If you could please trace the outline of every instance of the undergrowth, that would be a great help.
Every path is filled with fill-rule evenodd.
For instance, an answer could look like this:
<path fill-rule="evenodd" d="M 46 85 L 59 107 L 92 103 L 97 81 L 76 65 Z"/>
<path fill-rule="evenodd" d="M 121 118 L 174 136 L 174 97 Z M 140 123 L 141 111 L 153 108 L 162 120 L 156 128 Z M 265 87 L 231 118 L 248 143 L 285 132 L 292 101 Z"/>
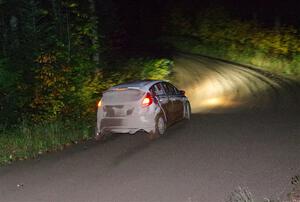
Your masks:
<path fill-rule="evenodd" d="M 89 124 L 81 122 L 61 121 L 57 121 L 50 123 L 31 124 L 31 123 L 24 121 L 19 124 L 13 127 L 8 128 L 4 126 L 0 128 L 0 165 L 9 163 L 16 160 L 24 160 L 30 158 L 34 158 L 44 153 L 63 149 L 64 147 L 69 146 L 78 142 L 84 140 L 91 138 L 92 132 L 92 128 Z"/>

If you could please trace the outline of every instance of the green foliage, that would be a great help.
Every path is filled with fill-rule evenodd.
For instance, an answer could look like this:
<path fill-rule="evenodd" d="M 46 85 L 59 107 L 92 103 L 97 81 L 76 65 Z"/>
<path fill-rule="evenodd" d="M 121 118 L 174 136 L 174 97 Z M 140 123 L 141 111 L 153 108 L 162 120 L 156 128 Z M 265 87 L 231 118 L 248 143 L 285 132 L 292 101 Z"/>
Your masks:
<path fill-rule="evenodd" d="M 7 59 L 0 59 L 0 123 L 5 123 L 11 120 L 14 122 L 18 120 L 18 109 L 22 107 L 24 102 L 27 99 L 25 98 L 17 96 L 20 95 L 20 91 L 22 91 L 22 86 L 21 86 L 19 81 L 20 77 L 18 73 L 18 72 L 13 71 L 10 67 Z"/>
<path fill-rule="evenodd" d="M 145 63 L 145 65 L 141 74 L 143 80 L 144 79 L 163 80 L 164 80 L 168 77 L 171 72 L 170 66 L 171 67 L 173 64 L 173 62 L 167 59 L 156 59 L 154 60 L 150 60 L 149 62 Z"/>
<path fill-rule="evenodd" d="M 101 92 L 102 92 L 111 86 L 125 81 L 139 79 L 167 79 L 171 71 L 172 61 L 165 59 L 149 59 L 145 58 L 131 59 L 125 63 L 125 67 L 115 69 L 115 71 L 106 71 L 100 70 L 89 72 L 79 77 L 74 77 L 82 67 L 74 68 L 67 66 L 58 65 L 57 61 L 57 57 L 51 54 L 46 54 L 37 58 L 37 62 L 41 67 L 35 71 L 35 91 L 34 98 L 30 104 L 31 109 L 34 110 L 29 120 L 24 121 L 12 128 L 4 125 L 0 125 L 0 144 L 4 146 L 0 148 L 0 165 L 8 163 L 15 160 L 22 160 L 35 157 L 43 153 L 63 148 L 78 141 L 89 139 L 93 134 L 92 128 L 94 128 L 93 124 L 88 124 L 94 122 L 96 107 L 96 101 L 100 99 Z M 60 121 L 61 119 L 70 121 Z"/>
<path fill-rule="evenodd" d="M 300 76 L 300 54 L 298 54 L 294 56 L 289 64 L 289 68 L 284 69 L 285 73 L 289 75 L 296 75 Z"/>
<path fill-rule="evenodd" d="M 67 146 L 76 143 L 81 140 L 85 140 L 91 138 L 92 130 L 87 123 L 79 122 L 67 122 L 57 121 L 50 123 L 42 123 L 35 125 L 33 125 L 25 121 L 24 121 L 14 128 L 9 129 L 4 127 L 0 127 L 0 164 L 6 164 L 12 161 L 17 160 L 24 160 L 30 158 L 36 157 L 43 153 L 62 149 Z"/>
<path fill-rule="evenodd" d="M 167 79 L 170 72 L 172 64 L 170 60 L 159 58 L 113 58 L 113 65 L 107 65 L 109 56 L 113 56 L 113 52 L 117 52 L 126 40 L 126 28 L 117 15 L 116 7 L 112 1 L 99 2 L 103 7 L 96 6 L 95 1 L 67 0 L 60 1 L 56 0 L 47 1 L 29 0 L 14 0 L 10 1 L 0 1 L 0 130 L 0 144 L 7 147 L 0 147 L 0 163 L 16 159 L 34 156 L 38 153 L 57 148 L 61 145 L 77 139 L 81 139 L 83 134 L 82 130 L 86 131 L 86 127 L 78 128 L 73 127 L 71 122 L 61 122 L 57 120 L 72 120 L 72 124 L 79 120 L 94 123 L 97 101 L 101 98 L 101 93 L 111 86 L 128 80 L 145 79 Z"/>
<path fill-rule="evenodd" d="M 5 1 L 0 4 L 0 20 L 0 26 L 3 33 L 0 37 L 0 44 L 1 48 L 0 55 L 0 88 L 1 92 L 0 105 L 0 114 L 9 112 L 16 115 L 9 117 L 3 121 L 15 122 L 16 116 L 21 120 L 23 116 L 31 117 L 34 122 L 46 121 L 53 121 L 63 116 L 71 118 L 80 118 L 89 111 L 90 105 L 96 94 L 100 92 L 103 87 L 95 87 L 101 82 L 101 78 L 99 66 L 102 64 L 98 53 L 99 43 L 97 29 L 97 18 L 90 12 L 91 8 L 90 2 L 87 4 L 81 1 L 59 1 L 43 2 L 35 0 L 22 0 L 14 2 Z"/>
<path fill-rule="evenodd" d="M 13 86 L 14 88 L 16 83 L 17 83 L 17 79 L 18 75 L 14 72 L 10 71 L 8 64 L 8 63 L 7 59 L 1 59 L 0 57 L 0 88 L 2 93 L 3 91 L 7 89 L 12 90 Z"/>
<path fill-rule="evenodd" d="M 296 78 L 300 76 L 300 67 L 298 61 L 300 53 L 300 39 L 299 30 L 292 27 L 283 26 L 274 28 L 270 27 L 265 27 L 257 23 L 249 21 L 242 21 L 234 18 L 227 14 L 223 9 L 218 8 L 214 8 L 199 13 L 194 22 L 183 14 L 178 18 L 173 17 L 174 13 L 170 13 L 169 26 L 171 31 L 166 32 L 167 35 L 180 36 L 184 36 L 186 39 L 175 37 L 167 41 L 180 50 L 190 52 L 203 54 L 258 66 L 282 74 Z M 184 26 L 189 23 L 191 26 Z"/>
<path fill-rule="evenodd" d="M 70 68 L 56 65 L 56 57 L 50 54 L 46 54 L 39 57 L 37 62 L 40 64 L 40 68 L 35 70 L 35 81 L 34 91 L 35 89 L 33 100 L 29 106 L 37 113 L 32 113 L 32 121 L 38 122 L 44 120 L 52 121 L 58 118 L 57 116 L 64 110 L 65 104 L 64 100 L 66 95 L 72 88 L 72 84 L 69 83 L 68 75 L 70 77 Z"/>
<path fill-rule="evenodd" d="M 114 68 L 104 69 L 103 79 L 105 88 L 101 88 L 103 89 L 107 88 L 113 85 L 120 84 L 118 83 L 134 80 L 149 79 L 153 79 L 153 80 L 157 79 L 168 80 L 170 74 L 172 70 L 173 61 L 165 58 L 145 58 L 141 57 L 139 58 L 130 58 L 129 60 L 125 61 L 122 60 L 118 61 Z"/>

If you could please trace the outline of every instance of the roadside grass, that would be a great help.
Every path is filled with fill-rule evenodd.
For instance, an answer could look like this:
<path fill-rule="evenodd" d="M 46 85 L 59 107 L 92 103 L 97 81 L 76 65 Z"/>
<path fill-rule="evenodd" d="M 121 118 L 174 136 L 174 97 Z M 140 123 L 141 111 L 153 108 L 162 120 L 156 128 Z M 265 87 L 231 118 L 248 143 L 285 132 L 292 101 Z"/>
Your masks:
<path fill-rule="evenodd" d="M 88 124 L 81 122 L 61 121 L 57 121 L 50 123 L 42 123 L 34 125 L 28 122 L 24 121 L 18 125 L 9 128 L 2 126 L 0 129 L 0 165 L 4 165 L 16 160 L 24 160 L 30 158 L 34 158 L 44 153 L 59 150 L 61 150 L 65 147 L 75 144 L 79 141 L 86 140 L 92 137 L 93 134 L 92 129 Z"/>
<path fill-rule="evenodd" d="M 299 202 L 300 200 L 300 177 L 299 175 L 295 175 L 297 176 L 292 177 L 291 181 L 292 187 L 291 191 L 290 191 L 284 196 L 279 196 L 275 198 L 264 198 L 262 202 Z M 239 187 L 230 193 L 225 201 L 228 202 L 258 202 L 250 191 L 246 188 L 242 187 Z"/>
<path fill-rule="evenodd" d="M 232 192 L 231 192 L 226 201 L 227 202 L 254 202 L 254 198 L 252 194 L 248 189 L 240 187 L 237 188 L 237 189 Z"/>
<path fill-rule="evenodd" d="M 167 23 L 163 30 L 164 36 L 164 41 L 172 47 L 183 52 L 200 54 L 244 64 L 256 66 L 275 73 L 299 80 L 300 76 L 300 34 L 300 30 L 296 27 L 284 25 L 278 26 L 273 26 L 265 24 L 261 24 L 252 20 L 240 19 L 233 15 L 224 8 L 220 7 L 209 7 L 191 17 L 186 16 L 184 8 L 171 9 L 166 20 Z"/>

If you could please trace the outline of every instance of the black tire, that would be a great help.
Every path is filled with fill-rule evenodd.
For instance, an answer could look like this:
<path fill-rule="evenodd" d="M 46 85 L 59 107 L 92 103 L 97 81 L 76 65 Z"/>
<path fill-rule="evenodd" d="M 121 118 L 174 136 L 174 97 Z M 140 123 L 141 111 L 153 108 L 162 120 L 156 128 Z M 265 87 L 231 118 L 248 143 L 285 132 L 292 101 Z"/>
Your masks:
<path fill-rule="evenodd" d="M 187 101 L 184 108 L 184 113 L 183 118 L 187 120 L 190 120 L 191 116 L 191 107 L 189 102 Z"/>
<path fill-rule="evenodd" d="M 155 131 L 152 131 L 149 133 L 147 135 L 150 140 L 152 140 L 156 139 L 165 134 L 166 128 L 166 122 L 163 115 L 158 115 L 155 121 Z"/>
<path fill-rule="evenodd" d="M 97 141 L 101 141 L 105 139 L 105 133 L 101 132 L 99 132 L 98 133 L 97 128 L 95 128 L 95 140 Z"/>

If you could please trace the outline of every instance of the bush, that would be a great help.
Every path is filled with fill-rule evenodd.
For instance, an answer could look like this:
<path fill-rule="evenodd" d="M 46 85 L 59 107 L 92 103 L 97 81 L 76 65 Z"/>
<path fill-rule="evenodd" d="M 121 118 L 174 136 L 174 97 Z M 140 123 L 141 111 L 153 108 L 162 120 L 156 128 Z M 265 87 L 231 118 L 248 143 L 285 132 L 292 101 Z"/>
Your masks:
<path fill-rule="evenodd" d="M 204 12 L 200 12 L 195 21 L 193 21 L 183 15 L 177 15 L 177 18 L 172 17 L 174 13 L 170 13 L 169 24 L 170 29 L 166 29 L 166 35 L 170 35 L 174 37 L 166 41 L 178 50 L 189 52 L 202 54 L 234 61 L 244 63 L 255 65 L 277 73 L 296 78 L 300 77 L 299 57 L 300 53 L 300 40 L 299 31 L 293 27 L 289 27 L 285 26 L 273 28 L 264 26 L 250 21 L 243 21 L 234 18 L 229 15 L 222 9 L 219 8 L 209 9 Z M 178 30 L 173 32 L 168 30 Z M 192 25 L 187 27 L 186 24 Z"/>
<path fill-rule="evenodd" d="M 10 65 L 7 59 L 3 58 L 0 58 L 0 123 L 4 123 L 15 122 L 19 120 L 20 116 L 19 112 L 27 101 L 27 97 L 25 96 L 24 96 L 26 89 L 21 85 L 20 81 L 20 77 L 19 73 L 13 70 Z"/>
<path fill-rule="evenodd" d="M 148 79 L 157 80 L 167 80 L 172 70 L 172 67 L 173 63 L 171 60 L 162 58 L 132 58 L 125 63 L 124 67 L 120 67 L 122 65 L 116 65 L 119 67 L 114 70 L 116 71 L 114 71 L 110 72 L 108 77 L 111 81 L 107 83 L 115 84 L 127 81 L 134 80 Z"/>
<path fill-rule="evenodd" d="M 151 60 L 146 63 L 141 74 L 142 79 L 146 79 L 161 80 L 167 79 L 169 74 L 170 74 L 171 70 L 170 71 L 170 66 L 173 64 L 172 61 L 165 59 L 153 59 L 155 60 Z"/>
<path fill-rule="evenodd" d="M 15 160 L 22 160 L 35 157 L 43 153 L 52 151 L 62 149 L 66 146 L 76 143 L 81 140 L 85 140 L 90 138 L 92 133 L 91 131 L 93 127 L 91 127 L 87 124 L 83 122 L 57 121 L 50 123 L 42 123 L 35 125 L 29 122 L 24 121 L 17 126 L 10 128 L 0 127 L 0 144 L 2 145 L 0 148 L 0 165 L 8 163 Z"/>

